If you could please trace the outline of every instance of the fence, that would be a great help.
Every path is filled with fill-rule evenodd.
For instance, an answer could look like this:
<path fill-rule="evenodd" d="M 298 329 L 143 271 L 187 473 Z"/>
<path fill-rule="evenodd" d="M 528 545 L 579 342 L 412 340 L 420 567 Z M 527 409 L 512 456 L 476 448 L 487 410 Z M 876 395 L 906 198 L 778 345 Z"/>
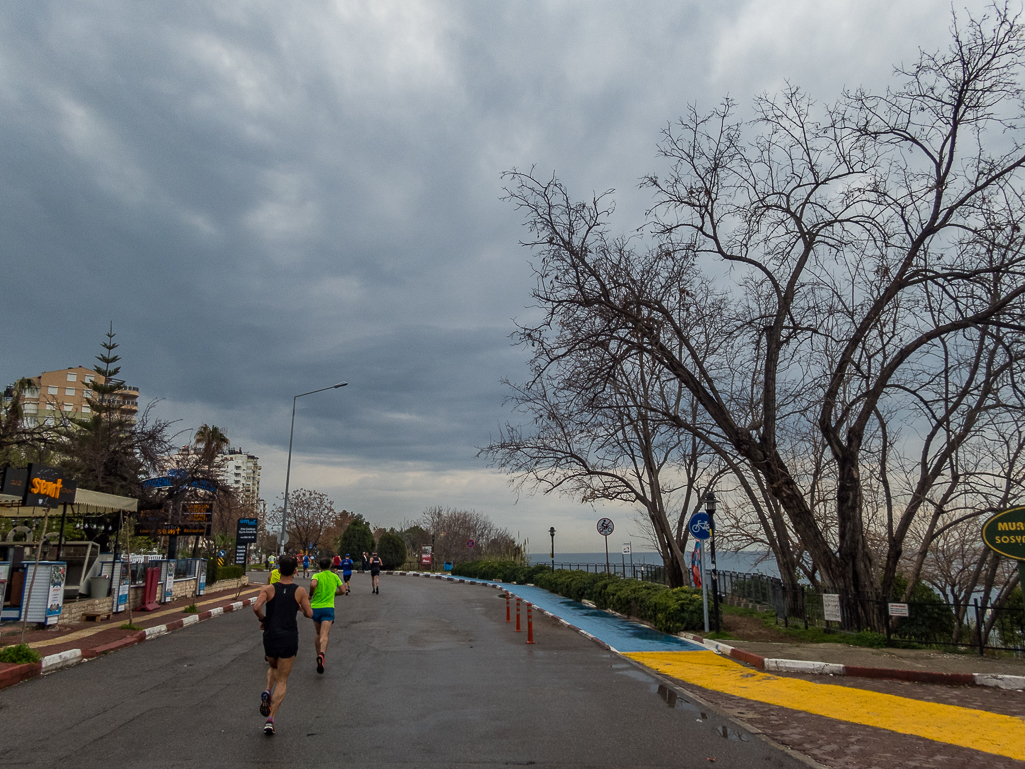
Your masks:
<path fill-rule="evenodd" d="M 775 612 L 777 623 L 788 627 L 795 623 L 806 628 L 817 627 L 843 634 L 871 631 L 883 636 L 888 645 L 914 644 L 925 646 L 968 649 L 1025 652 L 1025 610 L 1020 606 L 991 607 L 979 599 L 964 605 L 940 600 L 896 602 L 818 592 L 808 587 L 791 590 L 778 578 L 761 574 L 718 571 L 706 575 L 710 588 L 716 584 L 721 602 Z M 608 571 L 621 577 L 667 584 L 664 567 L 651 564 L 625 564 L 609 563 Z M 605 573 L 607 564 L 555 562 L 555 568 Z M 840 621 L 835 620 L 835 610 L 839 611 Z"/>
<path fill-rule="evenodd" d="M 607 565 L 609 573 L 625 578 L 666 584 L 665 568 L 659 565 L 643 563 L 632 564 L 628 563 L 617 563 L 611 562 Z M 605 563 L 573 563 L 555 562 L 555 569 L 580 570 L 592 573 L 606 573 L 607 568 Z M 543 566 L 546 562 L 539 562 Z"/>
<path fill-rule="evenodd" d="M 872 632 L 884 635 L 888 645 L 913 644 L 925 646 L 977 649 L 981 655 L 986 649 L 1025 652 L 1025 610 L 1020 606 L 991 607 L 985 600 L 975 599 L 969 603 L 949 603 L 938 598 L 927 601 L 888 601 L 861 596 L 821 593 L 808 588 L 788 589 L 779 579 L 764 575 L 718 572 L 718 592 L 725 603 L 739 603 L 774 611 L 777 623 L 789 626 L 793 621 L 808 627 L 819 627 L 843 633 Z"/>

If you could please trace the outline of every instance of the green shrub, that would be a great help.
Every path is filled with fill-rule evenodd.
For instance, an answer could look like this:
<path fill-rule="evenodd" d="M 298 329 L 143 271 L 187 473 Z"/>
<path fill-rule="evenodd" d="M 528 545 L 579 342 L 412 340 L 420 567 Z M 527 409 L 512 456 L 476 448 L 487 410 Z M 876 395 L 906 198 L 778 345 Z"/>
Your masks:
<path fill-rule="evenodd" d="M 542 564 L 528 568 L 512 562 L 477 561 L 459 564 L 453 570 L 453 575 L 523 584 L 531 583 L 546 590 L 574 600 L 590 600 L 600 609 L 607 609 L 648 622 L 661 631 L 675 633 L 685 630 L 697 631 L 703 629 L 703 610 L 700 590 L 689 588 L 671 589 L 664 585 L 627 579 L 603 573 L 591 573 L 574 570 L 551 570 L 549 566 Z"/>
<path fill-rule="evenodd" d="M 5 647 L 0 651 L 0 662 L 11 664 L 17 664 L 38 663 L 41 659 L 40 653 L 26 644 L 23 643 Z"/>
<path fill-rule="evenodd" d="M 239 565 L 230 565 L 218 566 L 215 559 L 208 560 L 206 581 L 208 586 L 213 584 L 218 581 L 222 580 L 235 579 L 244 575 L 244 568 Z"/>
<path fill-rule="evenodd" d="M 393 570 L 402 566 L 406 558 L 406 548 L 405 543 L 401 537 L 394 533 L 390 532 L 382 533 L 377 543 L 376 550 L 381 558 L 384 569 L 389 570 Z"/>

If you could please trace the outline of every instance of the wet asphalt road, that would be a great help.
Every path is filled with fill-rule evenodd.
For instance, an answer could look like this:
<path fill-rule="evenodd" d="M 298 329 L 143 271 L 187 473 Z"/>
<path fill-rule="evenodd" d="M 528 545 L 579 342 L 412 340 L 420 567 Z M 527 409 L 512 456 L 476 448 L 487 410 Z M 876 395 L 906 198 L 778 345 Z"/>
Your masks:
<path fill-rule="evenodd" d="M 368 577 L 356 574 L 351 596 L 337 598 L 338 621 L 332 633 L 326 674 L 316 674 L 312 623 L 300 617 L 300 650 L 273 738 L 264 736 L 258 708 L 265 672 L 260 633 L 251 609 L 219 617 L 84 664 L 0 691 L 0 766 L 133 767 L 420 767 L 529 765 L 571 767 L 800 767 L 796 760 L 703 707 L 662 688 L 658 680 L 551 620 L 535 616 L 535 646 L 505 622 L 505 604 L 494 589 L 407 577 L 383 576 L 381 596 L 370 594 Z"/>

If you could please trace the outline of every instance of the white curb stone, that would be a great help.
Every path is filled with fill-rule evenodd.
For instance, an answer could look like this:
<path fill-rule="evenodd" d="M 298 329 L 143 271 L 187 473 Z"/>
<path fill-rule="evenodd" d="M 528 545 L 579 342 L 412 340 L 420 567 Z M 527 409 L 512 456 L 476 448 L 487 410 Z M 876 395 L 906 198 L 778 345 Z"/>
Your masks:
<path fill-rule="evenodd" d="M 190 625 L 199 622 L 199 618 L 197 614 L 192 614 L 182 618 L 183 626 Z"/>
<path fill-rule="evenodd" d="M 844 666 L 840 664 L 800 660 L 778 659 L 764 659 L 764 670 L 769 671 L 827 675 L 844 676 Z"/>
<path fill-rule="evenodd" d="M 217 616 L 223 614 L 223 607 L 216 607 L 210 610 L 210 617 Z"/>
<path fill-rule="evenodd" d="M 1021 676 L 998 674 L 977 674 L 974 674 L 975 685 L 986 686 L 1012 690 L 1020 690 L 1025 689 L 1025 676 Z"/>
<path fill-rule="evenodd" d="M 145 635 L 145 640 L 165 634 L 168 632 L 166 624 L 146 628 L 144 629 Z"/>
<path fill-rule="evenodd" d="M 44 674 L 77 664 L 83 660 L 81 649 L 71 649 L 43 657 L 41 664 L 41 672 Z"/>

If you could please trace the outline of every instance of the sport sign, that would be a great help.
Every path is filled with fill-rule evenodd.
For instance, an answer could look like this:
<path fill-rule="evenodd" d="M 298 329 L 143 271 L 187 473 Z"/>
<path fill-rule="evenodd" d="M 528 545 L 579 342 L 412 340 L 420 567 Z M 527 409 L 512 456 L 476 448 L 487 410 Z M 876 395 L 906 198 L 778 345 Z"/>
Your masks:
<path fill-rule="evenodd" d="M 982 526 L 982 537 L 985 545 L 994 551 L 1009 558 L 1025 562 L 1025 507 L 1016 507 L 998 513 L 991 517 Z"/>
<path fill-rule="evenodd" d="M 610 536 L 614 530 L 614 523 L 610 518 L 604 517 L 597 522 L 597 530 L 599 534 L 606 537 Z"/>

